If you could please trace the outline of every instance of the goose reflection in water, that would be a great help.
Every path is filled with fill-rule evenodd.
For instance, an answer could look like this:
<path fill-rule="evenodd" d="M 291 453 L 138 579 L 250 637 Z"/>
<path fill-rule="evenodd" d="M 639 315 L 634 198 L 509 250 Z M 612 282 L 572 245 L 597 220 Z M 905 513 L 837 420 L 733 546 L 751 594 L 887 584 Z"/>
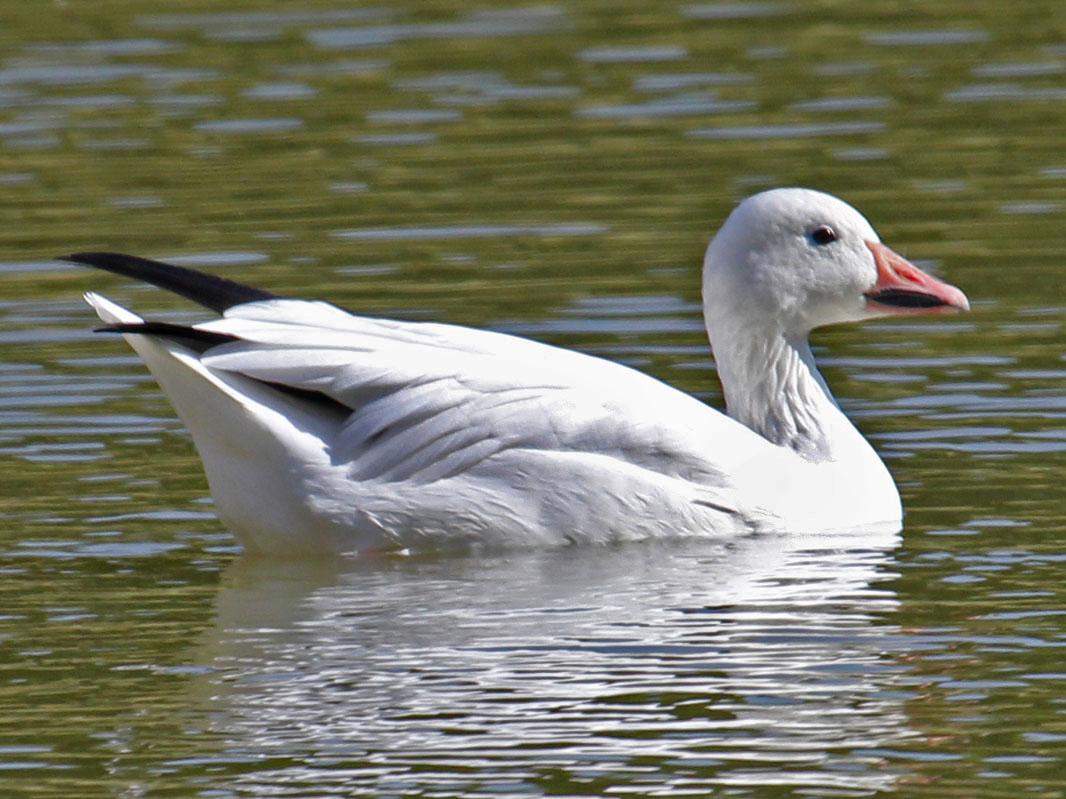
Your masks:
<path fill-rule="evenodd" d="M 424 790 L 526 792 L 567 784 L 570 790 L 651 781 L 664 795 L 727 785 L 775 785 L 872 790 L 891 787 L 901 774 L 885 768 L 875 750 L 912 736 L 894 683 L 902 667 L 883 657 L 899 630 L 890 617 L 899 602 L 889 586 L 894 535 L 866 539 L 759 537 L 728 545 L 638 545 L 477 558 L 310 559 L 296 562 L 244 557 L 230 566 L 218 598 L 218 623 L 195 658 L 210 669 L 199 684 L 210 697 L 210 712 L 225 744 L 218 757 L 284 758 L 278 768 L 233 776 L 245 789 L 282 780 L 323 788 L 342 780 L 351 795 L 413 795 Z"/>

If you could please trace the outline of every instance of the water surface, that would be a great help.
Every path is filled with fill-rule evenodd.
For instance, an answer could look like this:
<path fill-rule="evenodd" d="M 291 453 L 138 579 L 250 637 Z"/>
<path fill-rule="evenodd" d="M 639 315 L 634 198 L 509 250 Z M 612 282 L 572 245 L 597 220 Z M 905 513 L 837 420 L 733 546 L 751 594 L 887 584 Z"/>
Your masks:
<path fill-rule="evenodd" d="M 9 796 L 680 796 L 1060 795 L 1066 734 L 1062 583 L 1066 396 L 1062 329 L 1066 242 L 1066 40 L 1055 3 L 947 2 L 919 8 L 895 3 L 573 3 L 472 8 L 450 1 L 369 7 L 280 8 L 261 3 L 101 3 L 8 8 L 0 70 L 0 711 L 0 780 Z M 889 244 L 968 291 L 975 309 L 964 317 L 887 321 L 819 332 L 814 342 L 833 390 L 897 475 L 909 516 L 899 539 L 848 541 L 786 537 L 737 542 L 444 558 L 298 561 L 244 558 L 215 518 L 195 452 L 158 389 L 122 342 L 97 336 L 79 293 L 98 289 L 164 321 L 202 318 L 177 297 L 51 260 L 63 252 L 103 248 L 169 258 L 286 294 L 323 297 L 359 312 L 487 326 L 621 360 L 717 404 L 719 397 L 699 315 L 698 267 L 706 242 L 737 200 L 764 187 L 799 184 L 830 190 L 863 209 Z"/>

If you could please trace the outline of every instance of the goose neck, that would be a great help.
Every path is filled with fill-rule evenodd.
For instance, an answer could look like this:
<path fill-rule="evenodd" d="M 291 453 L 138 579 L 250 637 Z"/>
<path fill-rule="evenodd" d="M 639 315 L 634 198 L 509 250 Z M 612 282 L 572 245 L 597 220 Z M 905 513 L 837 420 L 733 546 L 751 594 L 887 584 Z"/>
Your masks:
<path fill-rule="evenodd" d="M 837 459 L 843 445 L 858 433 L 838 407 L 816 366 L 806 336 L 790 336 L 780 331 L 757 334 L 748 330 L 746 334 L 712 335 L 712 345 L 729 415 L 775 444 L 791 449 L 807 460 L 817 462 Z"/>

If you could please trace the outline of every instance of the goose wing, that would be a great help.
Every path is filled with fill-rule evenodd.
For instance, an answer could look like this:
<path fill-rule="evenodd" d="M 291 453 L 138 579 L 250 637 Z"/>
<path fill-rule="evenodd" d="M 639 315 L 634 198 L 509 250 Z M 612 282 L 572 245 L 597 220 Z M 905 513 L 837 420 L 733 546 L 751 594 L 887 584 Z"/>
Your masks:
<path fill-rule="evenodd" d="M 656 380 L 619 364 L 509 335 L 442 324 L 399 322 L 354 316 L 328 303 L 280 299 L 240 304 L 227 310 L 223 319 L 196 326 L 197 331 L 218 335 L 220 343 L 200 355 L 207 369 L 239 374 L 269 384 L 322 395 L 349 410 L 329 445 L 332 461 L 347 464 L 352 479 L 435 481 L 468 471 L 500 452 L 519 449 L 597 455 L 662 475 L 713 487 L 727 484 L 722 471 L 703 449 L 711 432 L 757 437 L 696 400 Z"/>

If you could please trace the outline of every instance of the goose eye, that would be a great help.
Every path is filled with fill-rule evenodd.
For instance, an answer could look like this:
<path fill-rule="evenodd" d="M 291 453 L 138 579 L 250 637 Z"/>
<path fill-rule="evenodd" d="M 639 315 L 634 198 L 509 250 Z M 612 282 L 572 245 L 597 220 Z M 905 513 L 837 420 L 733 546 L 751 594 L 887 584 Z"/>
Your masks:
<path fill-rule="evenodd" d="M 831 227 L 825 226 L 820 226 L 811 232 L 810 237 L 813 242 L 818 245 L 826 245 L 836 240 L 837 236 L 835 232 Z"/>

